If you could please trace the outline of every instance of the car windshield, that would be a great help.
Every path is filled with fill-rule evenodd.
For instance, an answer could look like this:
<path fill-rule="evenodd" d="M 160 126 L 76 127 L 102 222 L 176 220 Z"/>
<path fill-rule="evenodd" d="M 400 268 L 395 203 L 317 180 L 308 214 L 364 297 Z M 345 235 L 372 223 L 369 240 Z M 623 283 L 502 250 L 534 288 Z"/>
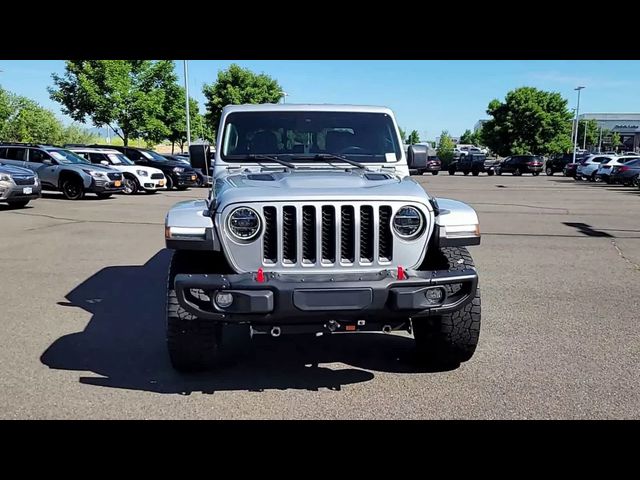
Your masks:
<path fill-rule="evenodd" d="M 169 160 L 161 155 L 153 151 L 149 150 L 140 150 L 140 152 L 145 158 L 153 160 L 159 162 L 167 162 L 171 160 Z"/>
<path fill-rule="evenodd" d="M 48 153 L 60 164 L 90 164 L 90 162 L 78 155 L 68 150 L 59 149 L 57 150 L 49 150 Z"/>
<path fill-rule="evenodd" d="M 221 155 L 225 161 L 245 161 L 253 155 L 265 155 L 275 157 L 283 157 L 287 160 L 327 161 L 322 155 L 340 155 L 359 162 L 396 162 L 402 157 L 401 148 L 392 117 L 383 113 L 345 112 L 272 111 L 268 112 L 239 112 L 228 115 L 224 129 L 223 145 Z"/>
<path fill-rule="evenodd" d="M 128 165 L 126 166 L 136 165 L 130 159 L 123 154 L 108 153 L 107 156 L 112 163 L 112 164 L 117 165 Z"/>

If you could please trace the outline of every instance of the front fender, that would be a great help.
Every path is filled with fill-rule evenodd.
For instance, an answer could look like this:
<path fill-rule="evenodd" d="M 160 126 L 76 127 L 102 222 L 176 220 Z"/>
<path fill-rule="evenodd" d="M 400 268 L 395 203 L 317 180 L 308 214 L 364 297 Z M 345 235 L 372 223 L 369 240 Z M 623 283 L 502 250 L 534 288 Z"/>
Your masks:
<path fill-rule="evenodd" d="M 189 200 L 187 201 L 179 202 L 170 209 L 165 220 L 165 240 L 167 248 L 179 250 L 199 250 L 220 251 L 220 243 L 215 231 L 213 220 L 206 200 Z"/>
<path fill-rule="evenodd" d="M 475 210 L 470 206 L 462 202 L 445 198 L 435 198 L 439 213 L 436 218 L 436 227 L 440 246 L 464 246 L 479 245 L 481 239 L 478 216 Z"/>

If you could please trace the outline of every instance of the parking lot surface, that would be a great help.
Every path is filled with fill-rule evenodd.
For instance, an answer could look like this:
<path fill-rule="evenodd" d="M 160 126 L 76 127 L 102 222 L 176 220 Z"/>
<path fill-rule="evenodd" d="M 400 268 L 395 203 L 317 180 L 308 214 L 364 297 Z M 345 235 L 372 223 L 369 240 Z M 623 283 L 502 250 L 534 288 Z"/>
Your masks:
<path fill-rule="evenodd" d="M 640 192 L 636 189 L 578 182 L 562 177 L 438 175 L 418 178 L 430 194 L 467 201 L 479 212 L 483 245 L 469 248 L 479 270 L 483 304 L 482 329 L 478 350 L 472 360 L 450 371 L 429 371 L 412 361 L 413 340 L 407 336 L 378 334 L 336 335 L 326 338 L 256 338 L 243 361 L 210 373 L 183 376 L 171 370 L 164 342 L 165 284 L 170 252 L 164 249 L 163 224 L 167 209 L 177 201 L 205 196 L 205 189 L 68 202 L 54 193 L 20 210 L 0 209 L 0 418 L 82 418 L 303 419 L 558 418 L 640 418 Z"/>

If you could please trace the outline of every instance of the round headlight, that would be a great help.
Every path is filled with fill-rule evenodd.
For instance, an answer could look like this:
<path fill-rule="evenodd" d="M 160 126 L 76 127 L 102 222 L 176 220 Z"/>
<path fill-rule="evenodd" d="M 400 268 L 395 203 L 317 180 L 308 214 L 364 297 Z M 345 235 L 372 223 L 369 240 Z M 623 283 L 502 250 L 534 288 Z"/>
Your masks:
<path fill-rule="evenodd" d="M 253 209 L 245 207 L 241 207 L 234 210 L 228 217 L 228 229 L 238 240 L 250 240 L 256 237 L 260 230 L 261 225 L 261 221 L 259 216 Z"/>
<path fill-rule="evenodd" d="M 396 213 L 393 220 L 393 227 L 396 234 L 403 239 L 410 239 L 419 235 L 422 231 L 424 222 L 422 213 L 417 208 L 410 206 L 403 206 Z"/>

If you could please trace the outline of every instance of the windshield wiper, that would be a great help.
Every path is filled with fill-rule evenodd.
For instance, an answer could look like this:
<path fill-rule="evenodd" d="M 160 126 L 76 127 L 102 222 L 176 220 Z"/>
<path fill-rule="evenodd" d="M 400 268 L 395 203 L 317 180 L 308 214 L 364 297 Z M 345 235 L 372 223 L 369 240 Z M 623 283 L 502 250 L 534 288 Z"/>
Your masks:
<path fill-rule="evenodd" d="M 257 154 L 249 154 L 245 156 L 246 159 L 255 160 L 263 160 L 272 161 L 278 163 L 291 169 L 295 169 L 297 167 L 293 164 L 285 161 L 273 156 Z"/>
<path fill-rule="evenodd" d="M 317 154 L 312 158 L 319 160 L 327 160 L 331 159 L 338 160 L 345 162 L 361 169 L 367 170 L 366 166 L 356 161 L 352 160 L 340 155 L 332 154 Z"/>

